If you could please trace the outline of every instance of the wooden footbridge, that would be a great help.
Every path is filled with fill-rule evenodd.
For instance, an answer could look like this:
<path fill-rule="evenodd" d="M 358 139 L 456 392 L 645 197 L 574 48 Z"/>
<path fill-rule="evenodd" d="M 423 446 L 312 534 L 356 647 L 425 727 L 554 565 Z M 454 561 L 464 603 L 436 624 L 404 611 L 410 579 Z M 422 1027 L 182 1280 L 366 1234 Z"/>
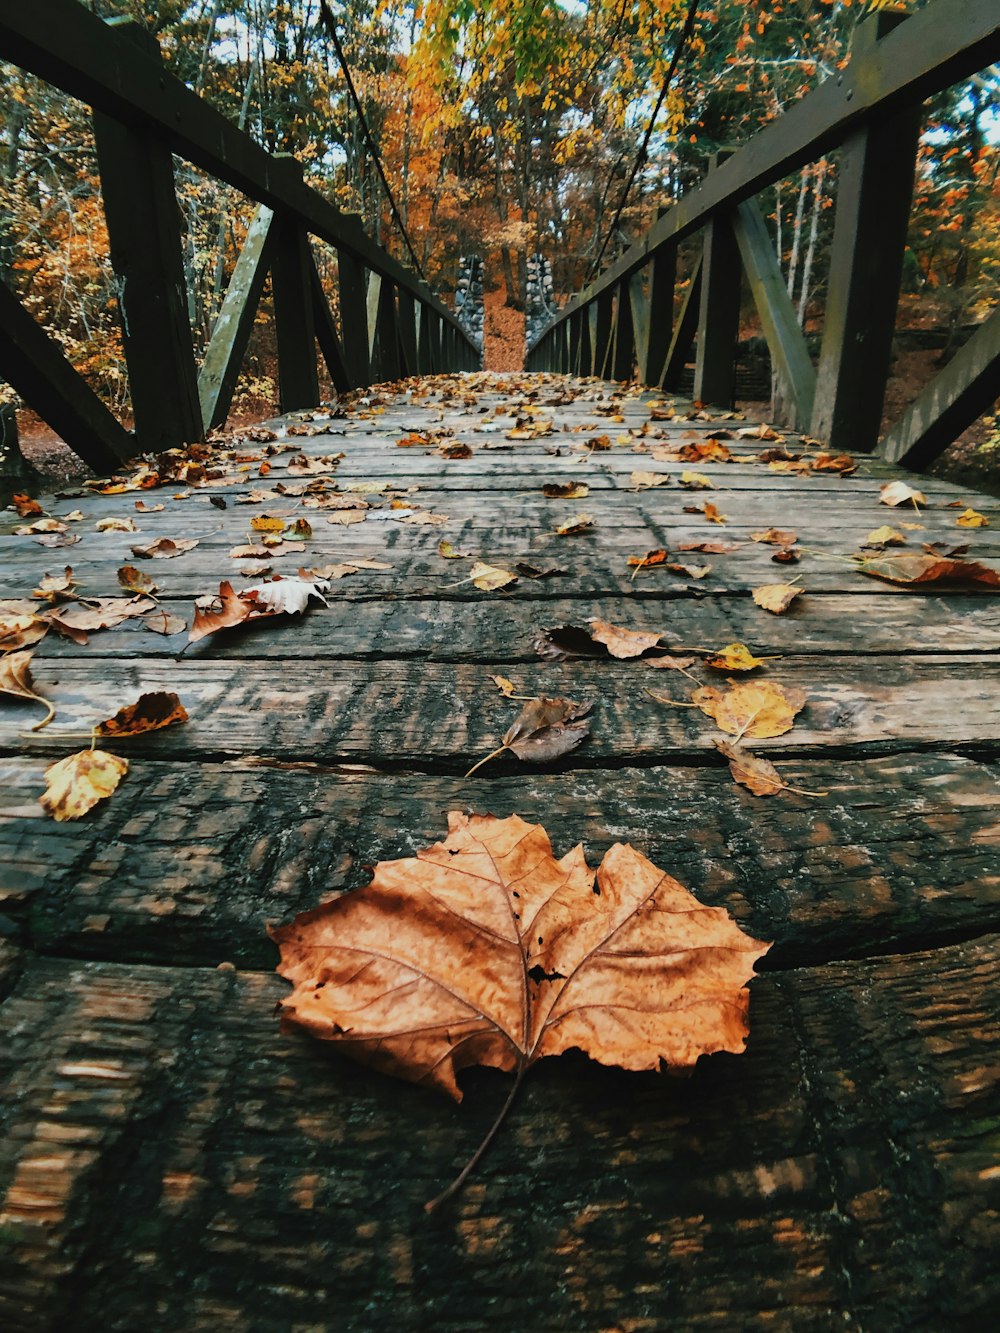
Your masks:
<path fill-rule="evenodd" d="M 876 18 L 849 67 L 722 164 L 541 334 L 521 375 L 485 375 L 450 311 L 280 161 L 270 158 L 81 6 L 50 2 L 0 18 L 0 52 L 93 105 L 136 416 L 135 436 L 121 429 L 11 296 L 1 292 L 0 371 L 111 484 L 37 497 L 43 516 L 4 514 L 0 592 L 10 646 L 42 615 L 99 612 L 131 564 L 157 583 L 156 604 L 106 629 L 33 643 L 33 689 L 57 709 L 50 727 L 30 732 L 40 706 L 0 694 L 0 1117 L 0 1322 L 6 1330 L 336 1330 L 987 1329 L 996 1318 L 1000 1232 L 1000 827 L 997 501 L 911 474 L 996 396 L 1000 327 L 994 314 L 894 430 L 877 440 L 920 100 L 1000 57 L 994 0 L 940 0 L 893 29 Z M 279 1030 L 273 1008 L 286 992 L 265 927 L 368 881 L 373 865 L 438 841 L 454 808 L 543 822 L 559 855 L 583 840 L 590 861 L 625 840 L 773 947 L 751 987 L 751 1034 L 745 1055 L 704 1058 L 688 1080 L 608 1069 L 571 1053 L 532 1071 L 515 1112 L 465 1191 L 430 1218 L 422 1210 L 478 1143 L 507 1087 L 492 1070 L 470 1071 L 462 1107 L 344 1060 L 321 1043 Z M 837 143 L 843 144 L 831 304 L 818 368 L 807 361 L 762 239 L 754 193 Z M 785 790 L 762 798 L 732 781 L 712 719 L 688 704 L 695 684 L 651 654 L 615 659 L 591 640 L 592 618 L 653 635 L 700 683 L 726 684 L 704 657 L 737 640 L 767 660 L 756 676 L 806 696 L 792 729 L 750 748 L 773 761 Z M 171 151 L 215 172 L 262 206 L 199 381 L 183 317 L 170 190 Z M 80 820 L 56 822 L 39 805 L 46 768 L 142 691 L 176 691 L 190 720 L 113 745 L 131 764 L 118 790 Z M 188 641 L 169 618 L 191 625 L 194 599 L 301 567 L 328 571 L 329 605 Z M 266 269 L 274 282 L 284 415 L 266 428 L 198 443 L 224 417 Z M 466 779 L 517 715 L 492 678 L 510 678 L 516 692 L 592 703 L 590 740 L 561 761 L 537 766 L 501 756 Z M 760 309 L 781 389 L 781 430 L 729 410 L 740 269 Z M 700 277 L 674 317 L 672 266 L 679 238 L 705 231 Z M 310 233 L 338 247 L 341 306 L 330 315 L 311 267 Z M 896 556 L 896 578 L 951 560 L 953 580 L 910 584 L 873 577 Z M 782 615 L 757 605 L 752 590 L 789 581 L 800 592 Z M 78 602 L 31 597 L 69 564 Z M 316 345 L 341 393 L 333 408 L 318 406 Z M 670 392 L 693 347 L 698 406 Z M 924 497 L 889 508 L 883 486 L 905 479 Z M 502 587 L 474 583 L 474 558 L 509 574 Z M 161 560 L 134 553 L 162 539 L 192 545 Z M 886 524 L 905 544 L 855 555 Z"/>

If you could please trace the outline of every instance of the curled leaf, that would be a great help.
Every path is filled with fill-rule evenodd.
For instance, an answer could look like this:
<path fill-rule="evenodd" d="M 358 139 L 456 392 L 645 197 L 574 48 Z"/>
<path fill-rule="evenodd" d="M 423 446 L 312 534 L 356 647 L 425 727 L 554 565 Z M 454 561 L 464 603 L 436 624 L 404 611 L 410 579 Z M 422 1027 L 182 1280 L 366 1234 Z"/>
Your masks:
<path fill-rule="evenodd" d="M 716 669 L 741 672 L 753 670 L 762 665 L 766 659 L 755 657 L 745 644 L 735 642 L 727 645 L 705 660 L 705 665 Z"/>
<path fill-rule="evenodd" d="M 893 507 L 910 502 L 915 509 L 918 505 L 927 505 L 926 496 L 920 491 L 901 481 L 893 481 L 882 485 L 880 489 L 879 503 Z"/>
<path fill-rule="evenodd" d="M 627 659 L 639 656 L 644 652 L 658 644 L 662 637 L 662 633 L 657 633 L 631 630 L 597 619 L 591 619 L 589 623 L 591 627 L 590 634 L 595 641 L 606 646 L 611 656 L 620 659 Z"/>
<path fill-rule="evenodd" d="M 28 612 L 0 615 L 0 652 L 7 653 L 35 645 L 46 635 L 50 627 L 47 620 Z"/>
<path fill-rule="evenodd" d="M 122 708 L 112 717 L 100 723 L 95 729 L 96 735 L 102 738 L 119 738 L 133 736 L 188 721 L 188 714 L 176 693 L 158 691 L 143 693 L 135 703 Z"/>
<path fill-rule="evenodd" d="M 150 558 L 159 559 L 174 558 L 195 548 L 199 543 L 197 539 L 172 539 L 163 537 L 144 545 L 132 545 L 131 550 L 133 555 L 139 558 Z"/>
<path fill-rule="evenodd" d="M 590 489 L 586 483 L 576 482 L 568 482 L 563 484 L 551 483 L 543 485 L 542 492 L 546 498 L 555 499 L 575 499 L 587 497 Z"/>
<path fill-rule="evenodd" d="M 965 509 L 956 519 L 956 525 L 969 528 L 988 527 L 990 522 L 986 516 L 970 507 Z"/>
<path fill-rule="evenodd" d="M 995 587 L 1000 586 L 1000 572 L 981 563 L 931 554 L 908 554 L 886 557 L 881 560 L 865 560 L 859 565 L 862 573 L 887 581 L 910 586 L 939 581 L 981 585 Z"/>
<path fill-rule="evenodd" d="M 505 733 L 500 747 L 476 763 L 467 773 L 467 777 L 488 761 L 509 750 L 522 760 L 543 763 L 562 757 L 583 742 L 590 734 L 589 724 L 580 720 L 590 712 L 591 703 L 579 704 L 569 700 L 556 698 L 536 697 L 527 701 L 511 726 Z"/>
<path fill-rule="evenodd" d="M 762 585 L 752 590 L 752 596 L 755 603 L 763 609 L 776 614 L 781 614 L 785 612 L 794 600 L 804 590 L 792 584 L 774 584 Z"/>
<path fill-rule="evenodd" d="M 862 545 L 869 547 L 876 547 L 883 548 L 890 545 L 907 545 L 907 539 L 901 532 L 889 525 L 882 525 L 868 533 Z"/>
<path fill-rule="evenodd" d="M 40 730 L 48 724 L 55 715 L 55 709 L 53 705 L 34 691 L 30 670 L 32 650 L 27 650 L 6 652 L 0 658 L 0 693 L 41 704 L 47 711 L 47 716 L 30 729 L 34 731 Z"/>
<path fill-rule="evenodd" d="M 708 477 L 702 474 L 691 471 L 683 471 L 679 479 L 679 484 L 687 489 L 716 489 L 713 481 Z"/>
<path fill-rule="evenodd" d="M 571 535 L 577 535 L 592 529 L 595 525 L 595 520 L 590 514 L 582 513 L 573 518 L 566 521 L 555 530 L 556 535 L 562 536 Z"/>
<path fill-rule="evenodd" d="M 757 796 L 764 797 L 776 795 L 785 787 L 775 766 L 766 759 L 754 756 L 743 749 L 739 745 L 721 740 L 715 740 L 715 747 L 729 760 L 729 769 L 734 780 Z"/>
<path fill-rule="evenodd" d="M 113 793 L 128 770 L 128 760 L 100 750 L 84 750 L 52 764 L 45 772 L 46 792 L 40 799 L 43 808 L 58 822 L 80 818 L 98 803 Z"/>
<path fill-rule="evenodd" d="M 138 594 L 152 594 L 159 591 L 158 585 L 153 581 L 151 577 L 133 565 L 124 565 L 117 570 L 117 578 L 120 585 L 127 591 Z"/>
<path fill-rule="evenodd" d="M 793 531 L 781 530 L 772 527 L 766 530 L 751 533 L 751 538 L 754 542 L 774 545 L 782 547 L 792 547 L 797 540 L 797 533 Z"/>
<path fill-rule="evenodd" d="M 517 582 L 517 575 L 511 571 L 477 560 L 470 569 L 469 580 L 478 588 L 484 591 L 495 591 Z"/>

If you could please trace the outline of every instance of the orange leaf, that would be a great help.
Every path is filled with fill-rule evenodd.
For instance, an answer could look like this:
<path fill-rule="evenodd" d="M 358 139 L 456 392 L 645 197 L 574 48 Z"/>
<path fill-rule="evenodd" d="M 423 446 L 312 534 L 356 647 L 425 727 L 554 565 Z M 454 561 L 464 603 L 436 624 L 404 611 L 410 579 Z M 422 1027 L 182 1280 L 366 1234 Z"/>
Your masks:
<path fill-rule="evenodd" d="M 442 1090 L 456 1100 L 463 1098 L 456 1077 L 465 1067 L 482 1064 L 521 1075 L 542 1058 L 577 1049 L 603 1064 L 637 1071 L 692 1067 L 702 1055 L 717 1051 L 742 1052 L 748 1036 L 748 980 L 769 946 L 744 934 L 723 908 L 706 906 L 629 845 L 613 845 L 594 876 L 579 845 L 557 861 L 545 830 L 513 816 L 505 819 L 451 813 L 449 838 L 412 858 L 379 863 L 369 886 L 330 901 L 271 932 L 282 953 L 278 969 L 294 988 L 280 1006 L 283 1020 L 340 1046 L 345 1053 L 388 1074 Z"/>
<path fill-rule="evenodd" d="M 734 684 L 726 692 L 711 686 L 700 687 L 691 697 L 694 704 L 714 720 L 723 731 L 740 737 L 769 738 L 781 735 L 792 729 L 795 717 L 805 704 L 807 695 L 796 687 L 786 687 L 767 680 Z"/>
<path fill-rule="evenodd" d="M 605 645 L 611 656 L 620 659 L 627 659 L 639 656 L 648 649 L 657 645 L 662 637 L 661 633 L 634 631 L 597 619 L 590 619 L 590 636 L 596 641 Z"/>
<path fill-rule="evenodd" d="M 134 704 L 121 708 L 113 717 L 102 722 L 95 728 L 96 734 L 103 738 L 116 738 L 133 736 L 188 720 L 188 714 L 176 693 L 158 691 L 143 693 Z"/>
<path fill-rule="evenodd" d="M 860 571 L 873 577 L 900 584 L 913 585 L 941 581 L 979 584 L 995 587 L 1000 586 L 1000 572 L 977 562 L 928 554 L 923 555 L 907 554 L 895 556 L 887 556 L 883 559 L 862 561 Z"/>

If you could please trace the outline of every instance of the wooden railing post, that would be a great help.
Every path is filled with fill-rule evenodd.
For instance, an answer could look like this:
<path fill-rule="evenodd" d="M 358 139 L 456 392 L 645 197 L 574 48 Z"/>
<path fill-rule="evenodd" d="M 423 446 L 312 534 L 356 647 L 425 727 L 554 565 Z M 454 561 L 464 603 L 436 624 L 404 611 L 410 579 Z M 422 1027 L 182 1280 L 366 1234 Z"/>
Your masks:
<path fill-rule="evenodd" d="M 123 339 L 138 446 L 154 452 L 204 438 L 196 366 L 188 312 L 180 227 L 181 215 L 176 193 L 169 144 L 144 128 L 134 128 L 97 111 L 93 117 L 95 141 Z M 148 58 L 161 62 L 158 43 L 143 27 L 131 24 L 119 30 Z"/>
<path fill-rule="evenodd" d="M 374 328 L 375 350 L 373 361 L 378 367 L 378 376 L 380 381 L 390 381 L 400 378 L 401 368 L 397 314 L 394 283 L 383 277 L 378 284 L 375 324 Z M 373 280 L 368 289 L 371 297 Z"/>
<path fill-rule="evenodd" d="M 595 301 L 596 315 L 596 326 L 594 330 L 594 354 L 593 375 L 603 378 L 608 374 L 610 367 L 610 360 L 613 326 L 613 289 L 606 289 L 599 294 Z"/>
<path fill-rule="evenodd" d="M 703 258 L 699 257 L 683 300 L 681 310 L 671 339 L 659 384 L 662 388 L 676 388 L 679 383 L 696 336 L 701 299 Z"/>
<path fill-rule="evenodd" d="M 339 393 L 348 391 L 353 385 L 347 366 L 341 338 L 313 256 L 310 249 L 309 262 L 315 336 L 335 390 Z"/>
<path fill-rule="evenodd" d="M 865 128 L 846 139 L 839 155 L 837 201 L 822 343 L 810 432 L 836 449 L 873 450 L 877 444 L 888 376 L 921 121 L 919 105 L 871 120 Z M 885 11 L 866 19 L 856 30 L 853 55 L 863 54 L 907 16 Z"/>
<path fill-rule="evenodd" d="M 575 374 L 585 377 L 592 374 L 593 356 L 591 338 L 590 307 L 584 307 L 579 312 L 579 325 L 580 331 L 579 354 Z"/>
<path fill-rule="evenodd" d="M 364 265 L 343 249 L 338 251 L 338 281 L 342 343 L 351 379 L 354 385 L 360 387 L 367 386 L 371 381 L 371 371 L 369 359 L 369 332 L 367 302 L 367 272 Z"/>
<path fill-rule="evenodd" d="M 650 267 L 646 311 L 648 332 L 646 338 L 639 340 L 639 376 L 642 382 L 649 385 L 659 385 L 672 339 L 674 303 L 676 280 L 676 246 L 670 245 L 656 252 Z M 662 216 L 666 209 L 661 209 L 658 216 Z"/>
<path fill-rule="evenodd" d="M 635 342 L 630 283 L 626 280 L 618 284 L 616 294 L 616 305 L 611 367 L 611 378 L 617 381 L 627 381 L 632 378 L 635 358 Z"/>
<path fill-rule="evenodd" d="M 397 293 L 399 342 L 404 375 L 411 376 L 418 374 L 418 356 L 416 314 L 414 296 L 400 287 Z"/>
<path fill-rule="evenodd" d="M 718 210 L 709 220 L 705 228 L 694 390 L 695 400 L 727 408 L 732 406 L 735 386 L 735 367 L 741 299 L 741 265 L 738 247 L 728 214 Z M 712 156 L 709 166 L 710 173 L 732 154 L 724 151 Z"/>
<path fill-rule="evenodd" d="M 284 412 L 315 406 L 320 402 L 312 286 L 312 257 L 307 232 L 294 218 L 277 215 L 274 222 L 275 238 L 271 269 L 278 365 L 280 411 Z"/>

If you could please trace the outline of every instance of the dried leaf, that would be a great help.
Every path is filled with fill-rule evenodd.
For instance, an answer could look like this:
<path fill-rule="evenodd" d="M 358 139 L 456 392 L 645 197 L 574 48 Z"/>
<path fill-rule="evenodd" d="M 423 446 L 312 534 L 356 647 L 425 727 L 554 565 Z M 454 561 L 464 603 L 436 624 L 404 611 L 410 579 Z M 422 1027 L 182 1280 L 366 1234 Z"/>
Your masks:
<path fill-rule="evenodd" d="M 131 550 L 133 555 L 139 558 L 148 558 L 161 559 L 172 558 L 188 552 L 196 547 L 200 542 L 196 539 L 172 539 L 163 537 L 145 545 L 132 545 Z"/>
<path fill-rule="evenodd" d="M 811 464 L 814 471 L 832 471 L 846 476 L 856 471 L 858 467 L 858 462 L 848 454 L 833 455 L 823 451 L 812 458 Z"/>
<path fill-rule="evenodd" d="M 232 559 L 244 560 L 245 559 L 260 559 L 268 557 L 270 553 L 269 549 L 262 545 L 254 545 L 246 544 L 229 549 L 229 557 Z"/>
<path fill-rule="evenodd" d="M 161 502 L 153 505 L 147 505 L 144 500 L 140 498 L 134 502 L 134 507 L 137 512 L 144 513 L 149 513 L 162 512 L 165 507 Z"/>
<path fill-rule="evenodd" d="M 678 656 L 667 654 L 656 656 L 644 659 L 644 665 L 658 669 L 672 669 L 686 672 L 698 659 L 693 656 Z"/>
<path fill-rule="evenodd" d="M 551 483 L 543 485 L 542 492 L 545 497 L 551 499 L 577 499 L 586 497 L 589 493 L 589 485 L 581 482 L 568 482 L 563 484 Z"/>
<path fill-rule="evenodd" d="M 696 566 L 679 563 L 670 563 L 665 566 L 671 572 L 686 577 L 698 579 L 704 578 L 710 573 L 712 568 L 711 564 Z"/>
<path fill-rule="evenodd" d="M 726 516 L 721 514 L 714 503 L 706 501 L 701 506 L 684 506 L 684 513 L 701 513 L 708 521 L 719 524 L 724 524 L 728 521 Z"/>
<path fill-rule="evenodd" d="M 135 703 L 122 708 L 112 717 L 98 724 L 94 732 L 101 738 L 116 738 L 129 737 L 188 721 L 188 714 L 176 693 L 159 691 L 143 693 Z"/>
<path fill-rule="evenodd" d="M 100 801 L 110 796 L 116 789 L 129 767 L 127 760 L 100 750 L 83 750 L 51 765 L 45 772 L 46 792 L 40 799 L 43 808 L 59 822 L 80 818 Z"/>
<path fill-rule="evenodd" d="M 739 543 L 730 543 L 717 540 L 715 541 L 703 541 L 678 543 L 676 549 L 680 552 L 695 552 L 717 554 L 729 554 L 739 549 Z"/>
<path fill-rule="evenodd" d="M 720 670 L 743 672 L 753 670 L 765 663 L 766 659 L 755 657 L 750 651 L 746 645 L 739 642 L 733 642 L 720 649 L 718 653 L 706 658 L 705 665 Z"/>
<path fill-rule="evenodd" d="M 0 657 L 0 693 L 39 703 L 47 709 L 47 716 L 30 729 L 34 731 L 40 730 L 50 722 L 55 714 L 55 709 L 53 705 L 34 691 L 30 668 L 32 649 L 6 652 Z"/>
<path fill-rule="evenodd" d="M 72 567 L 67 565 L 64 569 L 62 574 L 53 575 L 46 572 L 41 579 L 37 588 L 32 591 L 32 598 L 56 602 L 62 599 L 64 594 L 71 594 L 75 585 Z"/>
<path fill-rule="evenodd" d="M 722 908 L 707 907 L 629 845 L 613 845 L 594 876 L 579 846 L 557 861 L 545 831 L 514 816 L 502 819 L 451 813 L 448 839 L 411 858 L 379 863 L 369 886 L 334 899 L 270 933 L 282 952 L 278 970 L 294 987 L 280 1007 L 283 1021 L 338 1044 L 347 1055 L 391 1075 L 436 1088 L 461 1101 L 456 1075 L 478 1063 L 522 1074 L 539 1060 L 575 1048 L 602 1064 L 636 1070 L 692 1067 L 701 1056 L 716 1051 L 743 1052 L 748 1034 L 748 982 L 769 945 L 746 936 Z"/>
<path fill-rule="evenodd" d="M 152 594 L 160 590 L 158 585 L 145 573 L 132 565 L 126 565 L 119 568 L 117 572 L 117 578 L 119 583 L 126 591 L 143 594 Z"/>
<path fill-rule="evenodd" d="M 776 795 L 785 788 L 777 769 L 766 759 L 754 756 L 742 749 L 739 745 L 716 739 L 715 746 L 729 761 L 729 768 L 734 780 L 751 791 L 754 795 L 763 797 Z"/>
<path fill-rule="evenodd" d="M 671 475 L 656 473 L 649 471 L 633 471 L 630 475 L 631 485 L 637 490 L 649 489 L 669 484 Z"/>
<path fill-rule="evenodd" d="M 66 532 L 58 532 L 56 533 L 45 533 L 34 538 L 37 544 L 49 548 L 60 548 L 67 547 L 77 544 L 80 540 L 79 535 Z"/>
<path fill-rule="evenodd" d="M 679 479 L 679 484 L 687 489 L 716 489 L 713 481 L 705 475 L 690 471 L 683 471 Z"/>
<path fill-rule="evenodd" d="M 661 633 L 635 631 L 614 625 L 608 622 L 593 618 L 589 621 L 591 637 L 597 642 L 605 645 L 610 655 L 619 659 L 627 659 L 639 656 L 644 652 L 658 644 L 662 637 Z"/>
<path fill-rule="evenodd" d="M 263 514 L 252 517 L 250 525 L 254 531 L 279 534 L 284 532 L 286 525 L 286 520 L 282 517 Z"/>
<path fill-rule="evenodd" d="M 127 619 L 143 615 L 155 608 L 155 603 L 147 596 L 137 595 L 130 598 L 102 598 L 94 599 L 86 604 L 80 603 L 46 613 L 49 623 L 59 632 L 82 645 L 88 643 L 88 634 L 119 626 Z"/>
<path fill-rule="evenodd" d="M 67 531 L 66 523 L 52 517 L 46 517 L 36 520 L 33 524 L 20 525 L 15 528 L 15 535 L 56 534 L 61 534 Z"/>
<path fill-rule="evenodd" d="M 860 565 L 860 572 L 876 578 L 909 586 L 941 581 L 968 584 L 978 584 L 995 587 L 1000 586 L 1000 572 L 977 562 L 929 554 L 907 554 L 887 557 L 881 560 L 863 560 Z"/>
<path fill-rule="evenodd" d="M 294 539 L 310 540 L 313 535 L 313 528 L 305 517 L 297 517 L 287 530 L 287 536 Z"/>
<path fill-rule="evenodd" d="M 139 531 L 138 527 L 130 517 L 124 518 L 113 516 L 99 520 L 96 524 L 96 530 L 100 532 L 110 531 L 133 532 Z"/>
<path fill-rule="evenodd" d="M 780 583 L 763 585 L 752 590 L 753 601 L 763 609 L 776 614 L 783 614 L 804 589 L 792 584 Z"/>
<path fill-rule="evenodd" d="M 242 588 L 239 595 L 242 599 L 253 602 L 255 609 L 264 608 L 270 614 L 299 614 L 305 611 L 310 601 L 314 599 L 328 606 L 323 594 L 328 590 L 326 581 L 301 577 L 276 575 L 271 581 Z"/>
<path fill-rule="evenodd" d="M 518 692 L 518 687 L 510 679 L 500 675 L 490 675 L 490 679 L 495 683 L 503 696 L 507 698 L 514 698 Z"/>
<path fill-rule="evenodd" d="M 573 518 L 568 520 L 555 529 L 555 535 L 563 536 L 581 534 L 595 527 L 595 520 L 590 514 L 582 513 Z"/>
<path fill-rule="evenodd" d="M 467 558 L 472 553 L 464 552 L 464 553 L 456 549 L 452 542 L 447 539 L 442 539 L 438 545 L 438 553 L 442 558 L 449 559 L 462 559 Z"/>
<path fill-rule="evenodd" d="M 712 686 L 701 687 L 692 694 L 692 702 L 715 721 L 722 730 L 739 737 L 766 738 L 782 735 L 793 728 L 795 717 L 806 703 L 805 693 L 794 687 L 785 687 L 773 682 L 765 680 L 734 684 L 726 692 Z"/>
<path fill-rule="evenodd" d="M 511 571 L 477 560 L 471 568 L 468 581 L 472 582 L 476 587 L 484 591 L 495 591 L 517 582 L 517 575 Z"/>
<path fill-rule="evenodd" d="M 437 452 L 441 456 L 448 459 L 467 459 L 473 457 L 473 449 L 469 444 L 460 442 L 439 444 Z"/>
<path fill-rule="evenodd" d="M 782 547 L 792 547 L 798 539 L 796 532 L 776 529 L 772 527 L 766 530 L 751 533 L 751 539 L 755 542 L 776 545 Z"/>
<path fill-rule="evenodd" d="M 449 522 L 448 516 L 427 511 L 420 511 L 401 515 L 397 521 L 410 525 L 443 525 Z M 334 521 L 335 516 L 331 516 L 330 521 Z"/>
<path fill-rule="evenodd" d="M 863 542 L 863 546 L 883 548 L 889 545 L 907 545 L 907 539 L 896 529 L 889 525 L 882 525 L 869 533 Z"/>
<path fill-rule="evenodd" d="M 24 493 L 14 493 L 11 500 L 11 504 L 18 516 L 23 518 L 45 514 L 42 506 L 34 499 Z"/>
<path fill-rule="evenodd" d="M 959 526 L 969 528 L 976 528 L 989 526 L 989 520 L 985 515 L 971 508 L 966 508 L 963 513 L 957 516 L 956 523 Z"/>
<path fill-rule="evenodd" d="M 185 619 L 176 615 L 169 614 L 162 609 L 147 617 L 143 624 L 146 630 L 166 636 L 171 636 L 187 629 L 187 623 Z"/>
<path fill-rule="evenodd" d="M 538 567 L 526 562 L 515 562 L 514 568 L 519 575 L 535 580 L 545 579 L 554 576 L 565 575 L 568 571 L 561 567 L 556 566 Z"/>
<path fill-rule="evenodd" d="M 221 581 L 218 595 L 199 600 L 195 606 L 195 612 L 188 643 L 194 643 L 212 633 L 244 623 L 283 614 L 302 613 L 313 596 L 326 605 L 321 583 L 310 579 L 276 576 L 272 581 L 245 588 L 237 594 L 228 581 Z"/>
<path fill-rule="evenodd" d="M 906 503 L 912 503 L 915 509 L 918 505 L 926 505 L 927 501 L 924 494 L 901 481 L 893 481 L 882 485 L 880 489 L 879 503 L 894 507 Z"/>
<path fill-rule="evenodd" d="M 664 564 L 669 558 L 669 552 L 661 548 L 646 552 L 644 556 L 631 556 L 627 558 L 627 565 L 639 569 Z"/>
<path fill-rule="evenodd" d="M 527 701 L 511 726 L 505 733 L 500 747 L 476 763 L 466 776 L 470 776 L 485 763 L 508 750 L 526 762 L 544 763 L 560 758 L 572 751 L 590 735 L 589 724 L 581 720 L 590 712 L 591 703 L 579 704 L 572 701 L 558 698 L 536 697 Z"/>
<path fill-rule="evenodd" d="M 29 612 L 0 615 L 0 653 L 8 653 L 35 645 L 46 635 L 50 627 L 48 621 Z"/>

